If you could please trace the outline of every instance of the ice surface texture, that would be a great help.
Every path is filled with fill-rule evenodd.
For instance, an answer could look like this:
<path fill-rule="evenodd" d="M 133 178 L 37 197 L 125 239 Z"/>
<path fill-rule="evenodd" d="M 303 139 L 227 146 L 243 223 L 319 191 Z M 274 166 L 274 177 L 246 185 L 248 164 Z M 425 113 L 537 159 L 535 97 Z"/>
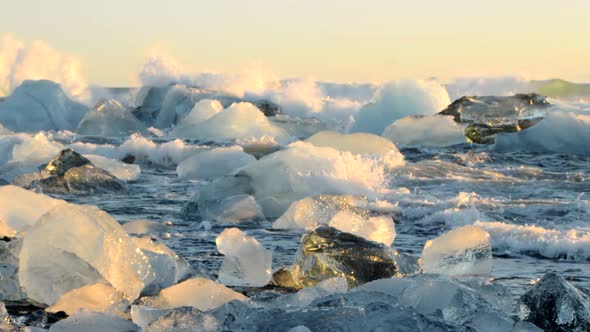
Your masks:
<path fill-rule="evenodd" d="M 112 99 L 107 99 L 99 102 L 91 111 L 87 113 L 78 125 L 77 132 L 84 135 L 105 136 L 127 136 L 133 133 L 147 134 L 147 130 L 144 125 L 119 102 Z"/>
<path fill-rule="evenodd" d="M 235 170 L 247 164 L 256 160 L 252 155 L 245 153 L 241 147 L 237 146 L 231 147 L 220 147 L 204 152 L 198 153 L 179 164 L 176 170 L 179 177 L 187 179 L 196 179 L 211 180 L 230 173 Z"/>
<path fill-rule="evenodd" d="M 444 147 L 464 143 L 466 142 L 463 127 L 455 122 L 451 116 L 445 116 L 436 115 L 432 116 L 408 116 L 395 121 L 384 130 L 382 135 L 398 145 L 408 147 Z"/>

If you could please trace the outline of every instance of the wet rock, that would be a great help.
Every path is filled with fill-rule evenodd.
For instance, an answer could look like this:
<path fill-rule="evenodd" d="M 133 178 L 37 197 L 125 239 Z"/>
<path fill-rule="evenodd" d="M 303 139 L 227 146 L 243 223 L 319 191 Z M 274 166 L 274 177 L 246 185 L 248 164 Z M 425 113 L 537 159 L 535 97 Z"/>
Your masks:
<path fill-rule="evenodd" d="M 520 320 L 531 322 L 542 329 L 550 331 L 590 331 L 590 296 L 569 283 L 560 275 L 553 273 L 546 273 L 534 287 L 521 296 L 519 303 L 518 312 Z"/>
<path fill-rule="evenodd" d="M 90 193 L 127 192 L 124 184 L 114 176 L 108 172 L 95 166 L 86 158 L 71 149 L 64 149 L 39 173 L 32 173 L 19 176 L 12 183 L 27 189 L 36 189 L 46 193 L 56 193 L 60 194 L 75 193 Z"/>
<path fill-rule="evenodd" d="M 281 109 L 280 106 L 274 103 L 267 100 L 258 100 L 256 101 L 252 101 L 252 102 L 260 111 L 264 113 L 265 116 L 269 117 L 273 117 L 281 113 Z"/>
<path fill-rule="evenodd" d="M 313 232 L 303 237 L 293 265 L 290 270 L 293 280 L 298 287 L 310 287 L 323 280 L 340 276 L 345 277 L 350 287 L 354 287 L 373 280 L 396 276 L 398 271 L 395 263 L 393 250 L 379 243 L 370 241 L 358 236 L 342 232 L 332 227 L 320 227 Z M 275 277 L 274 281 L 289 280 L 282 271 L 282 276 Z"/>
<path fill-rule="evenodd" d="M 465 131 L 466 138 L 471 142 L 481 144 L 487 144 L 494 143 L 496 134 L 506 132 L 515 132 L 523 130 L 535 125 L 543 119 L 543 112 L 551 106 L 544 96 L 533 93 L 529 94 L 518 94 L 511 96 L 465 96 L 456 100 L 438 114 L 453 116 L 456 122 L 468 125 Z"/>

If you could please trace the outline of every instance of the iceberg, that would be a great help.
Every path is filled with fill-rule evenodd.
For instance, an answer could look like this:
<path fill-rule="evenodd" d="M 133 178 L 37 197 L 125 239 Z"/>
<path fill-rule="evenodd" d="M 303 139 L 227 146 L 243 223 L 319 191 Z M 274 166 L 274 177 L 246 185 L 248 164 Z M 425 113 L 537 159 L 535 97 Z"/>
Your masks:
<path fill-rule="evenodd" d="M 46 309 L 47 312 L 54 313 L 62 311 L 69 315 L 75 314 L 78 310 L 83 309 L 89 310 L 97 312 L 108 313 L 125 318 L 124 315 L 128 310 L 130 304 L 123 294 L 107 284 L 97 283 L 72 290 L 64 294 L 52 305 Z"/>
<path fill-rule="evenodd" d="M 179 177 L 186 179 L 196 179 L 211 180 L 230 173 L 235 170 L 247 164 L 256 160 L 252 155 L 245 153 L 241 147 L 236 146 L 230 147 L 220 147 L 207 151 L 198 153 L 182 162 L 178 165 L 176 170 Z"/>
<path fill-rule="evenodd" d="M 474 96 L 470 97 L 466 96 L 456 100 L 438 114 L 453 116 L 456 123 L 466 124 L 465 135 L 468 141 L 473 143 L 486 144 L 494 143 L 496 133 L 517 132 L 533 126 L 540 122 L 543 118 L 548 109 L 552 106 L 546 99 L 546 97 L 533 93 L 529 94 L 518 94 L 511 96 Z"/>
<path fill-rule="evenodd" d="M 152 307 L 163 309 L 171 309 L 186 306 L 194 307 L 202 311 L 210 310 L 230 301 L 235 300 L 243 301 L 247 299 L 245 296 L 211 280 L 203 278 L 192 278 L 162 290 L 156 297 L 142 299 L 143 304 Z"/>
<path fill-rule="evenodd" d="M 341 134 L 337 132 L 329 131 L 321 131 L 308 138 L 306 141 L 311 143 L 316 146 L 323 147 L 331 147 L 341 151 L 346 151 L 355 154 L 360 154 L 369 157 L 373 157 L 383 162 L 387 167 L 392 168 L 404 165 L 404 157 L 394 144 L 386 139 L 376 135 L 365 133 Z"/>
<path fill-rule="evenodd" d="M 87 135 L 112 137 L 127 136 L 133 133 L 147 134 L 147 130 L 143 124 L 120 103 L 113 99 L 106 99 L 98 102 L 94 108 L 86 114 L 79 124 L 77 130 L 78 134 Z"/>
<path fill-rule="evenodd" d="M 377 92 L 372 102 L 362 107 L 356 115 L 354 124 L 351 129 L 352 132 L 366 132 L 381 135 L 386 127 L 397 120 L 409 115 L 432 115 L 438 112 L 451 103 L 446 89 L 439 83 L 435 81 L 423 81 L 401 80 L 386 84 Z"/>
<path fill-rule="evenodd" d="M 529 290 L 520 297 L 518 307 L 518 315 L 521 320 L 531 322 L 542 329 L 550 331 L 585 331 L 590 330 L 590 296 L 586 294 L 569 283 L 560 275 L 553 273 L 547 273 Z"/>
<path fill-rule="evenodd" d="M 487 232 L 476 226 L 469 225 L 454 229 L 432 240 L 427 241 L 424 247 L 422 257 L 423 269 L 425 273 L 438 273 L 452 276 L 463 275 L 489 275 L 492 267 L 492 253 L 489 240 L 490 236 Z"/>
<path fill-rule="evenodd" d="M 52 305 L 64 294 L 74 289 L 101 282 L 109 284 L 131 301 L 137 298 L 145 285 L 151 283 L 153 276 L 148 260 L 128 236 L 118 222 L 96 207 L 68 204 L 58 206 L 43 215 L 35 225 L 26 232 L 19 258 L 19 281 L 29 299 L 39 303 Z"/>
<path fill-rule="evenodd" d="M 325 194 L 303 198 L 292 203 L 289 207 L 272 225 L 272 229 L 288 229 L 312 231 L 321 226 L 327 226 L 335 215 L 341 211 L 345 211 L 363 218 L 369 218 L 369 213 L 365 209 L 368 205 L 367 199 L 359 196 L 345 195 L 334 195 Z"/>
<path fill-rule="evenodd" d="M 10 96 L 0 103 L 0 122 L 5 127 L 11 130 L 19 132 L 36 132 L 44 130 L 73 130 L 84 116 L 88 109 L 83 105 L 69 99 L 64 92 L 59 84 L 53 82 L 48 80 L 41 80 L 37 81 L 25 80 L 20 86 L 16 88 Z"/>
<path fill-rule="evenodd" d="M 410 147 L 445 147 L 467 142 L 466 141 L 463 127 L 455 122 L 451 116 L 432 115 L 434 116 L 408 116 L 400 119 L 392 123 L 383 131 L 382 136 L 401 146 Z"/>
<path fill-rule="evenodd" d="M 350 287 L 355 287 L 372 280 L 397 276 L 397 269 L 392 250 L 382 244 L 370 241 L 355 235 L 345 233 L 331 227 L 321 227 L 307 235 L 303 236 L 300 246 L 296 254 L 295 261 L 288 272 L 293 280 L 295 288 L 310 287 L 324 280 L 336 277 L 344 277 Z M 275 283 L 284 277 L 279 275 L 274 279 Z"/>
<path fill-rule="evenodd" d="M 45 195 L 32 192 L 13 185 L 0 186 L 0 237 L 13 237 L 22 232 L 26 231 L 36 223 L 39 218 L 47 212 L 58 206 L 65 205 L 65 201 L 59 199 L 55 199 Z"/>
<path fill-rule="evenodd" d="M 237 228 L 226 228 L 216 239 L 217 250 L 225 256 L 219 272 L 218 281 L 226 285 L 236 286 L 261 287 L 267 285 L 271 278 L 272 274 L 272 258 L 271 253 L 261 246 L 259 242 L 254 238 L 247 235 Z"/>

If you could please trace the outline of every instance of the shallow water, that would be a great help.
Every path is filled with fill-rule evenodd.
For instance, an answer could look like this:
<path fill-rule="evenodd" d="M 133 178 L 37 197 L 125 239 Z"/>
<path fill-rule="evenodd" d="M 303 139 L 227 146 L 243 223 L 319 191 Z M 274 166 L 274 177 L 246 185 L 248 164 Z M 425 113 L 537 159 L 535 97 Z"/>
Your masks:
<path fill-rule="evenodd" d="M 470 217 L 440 214 L 445 210 L 456 208 L 460 211 L 476 208 L 481 220 L 501 222 L 518 225 L 534 225 L 549 229 L 590 231 L 590 197 L 583 194 L 590 191 L 590 156 L 577 156 L 554 154 L 498 153 L 485 146 L 462 145 L 441 149 L 402 149 L 408 164 L 390 172 L 389 189 L 404 187 L 411 193 L 402 196 L 386 195 L 392 203 L 398 203 L 402 213 L 395 213 L 397 236 L 393 247 L 402 252 L 419 256 L 426 241 L 451 228 L 451 224 Z M 136 219 L 147 219 L 171 223 L 168 232 L 171 236 L 161 239 L 170 247 L 185 258 L 202 274 L 215 277 L 222 260 L 216 249 L 215 238 L 227 226 L 204 220 L 183 217 L 179 212 L 183 206 L 205 182 L 194 182 L 178 179 L 174 168 L 142 164 L 142 175 L 135 181 L 129 182 L 129 195 L 64 196 L 60 198 L 76 203 L 97 205 L 123 223 Z M 534 246 L 528 251 L 510 247 L 494 248 L 494 262 L 490 280 L 508 287 L 513 295 L 513 301 L 546 272 L 555 270 L 580 288 L 590 289 L 590 256 L 587 251 L 580 253 L 581 257 L 548 257 L 539 253 Z M 272 219 L 264 222 L 242 224 L 238 226 L 260 241 L 262 245 L 273 251 L 273 269 L 291 264 L 302 234 L 292 231 L 271 230 Z M 96 143 L 107 143 L 99 139 L 92 139 Z"/>

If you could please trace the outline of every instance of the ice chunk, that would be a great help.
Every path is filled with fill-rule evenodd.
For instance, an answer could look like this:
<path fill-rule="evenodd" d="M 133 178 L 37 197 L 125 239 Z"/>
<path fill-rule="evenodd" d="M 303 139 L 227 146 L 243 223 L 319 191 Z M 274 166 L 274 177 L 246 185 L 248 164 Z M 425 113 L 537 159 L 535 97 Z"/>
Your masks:
<path fill-rule="evenodd" d="M 385 129 L 382 135 L 398 145 L 409 147 L 417 147 L 421 146 L 430 147 L 445 147 L 467 142 L 466 141 L 463 127 L 456 123 L 451 116 L 433 115 L 435 116 L 425 116 L 421 117 L 415 116 L 408 116 L 400 119 L 394 122 Z"/>
<path fill-rule="evenodd" d="M 204 311 L 210 310 L 230 301 L 235 300 L 245 301 L 247 297 L 211 280 L 202 278 L 192 278 L 172 286 L 161 291 L 157 297 L 144 299 L 145 305 L 166 309 L 188 306 Z"/>
<path fill-rule="evenodd" d="M 377 158 L 383 162 L 386 166 L 391 168 L 404 165 L 404 157 L 393 143 L 382 137 L 366 133 L 342 134 L 331 131 L 321 131 L 310 137 L 306 140 L 316 146 L 327 147 L 331 147 L 341 151 L 347 151 L 356 154 L 360 154 Z"/>
<path fill-rule="evenodd" d="M 420 81 L 403 80 L 392 82 L 385 85 L 377 92 L 373 102 L 366 105 L 356 115 L 355 122 L 352 128 L 352 132 L 368 132 L 378 135 L 382 134 L 385 128 L 395 121 L 409 115 L 431 115 L 438 112 L 450 104 L 450 100 L 446 90 L 441 84 L 435 81 Z"/>
<path fill-rule="evenodd" d="M 341 231 L 356 235 L 364 238 L 370 241 L 382 243 L 387 246 L 391 246 L 396 236 L 395 225 L 391 217 L 389 216 L 383 216 L 364 218 L 360 215 L 345 211 L 340 211 L 333 217 L 328 225 Z"/>
<path fill-rule="evenodd" d="M 115 289 L 124 293 L 127 299 L 133 300 L 138 297 L 145 284 L 149 284 L 153 277 L 148 260 L 128 237 L 118 222 L 96 207 L 68 204 L 58 206 L 47 213 L 30 229 L 24 240 L 20 255 L 19 274 L 19 281 L 30 299 L 40 303 L 51 305 L 62 295 L 71 290 L 87 285 L 105 281 L 111 284 Z"/>
<path fill-rule="evenodd" d="M 14 239 L 8 242 L 0 241 L 0 298 L 5 301 L 20 301 L 26 299 L 26 295 L 20 285 L 18 278 L 19 255 L 22 247 L 22 239 Z"/>
<path fill-rule="evenodd" d="M 294 142 L 285 150 L 276 152 L 241 168 L 237 176 L 246 177 L 256 200 L 262 206 L 265 217 L 273 217 L 282 215 L 292 202 L 305 197 L 327 193 L 334 194 L 350 194 L 367 196 L 370 200 L 381 196 L 385 187 L 386 179 L 384 165 L 372 159 L 327 147 L 318 147 L 306 142 Z"/>
<path fill-rule="evenodd" d="M 193 135 L 192 131 L 193 127 L 211 118 L 216 115 L 224 109 L 223 105 L 218 100 L 206 99 L 202 99 L 196 103 L 190 112 L 185 117 L 180 120 L 178 124 L 173 130 L 171 135 L 177 137 L 190 137 Z"/>
<path fill-rule="evenodd" d="M 534 127 L 515 133 L 498 134 L 496 137 L 496 143 L 495 148 L 500 151 L 509 151 L 520 150 L 545 153 L 550 152 L 586 155 L 590 154 L 590 114 L 577 113 L 565 111 L 554 110 L 548 113 L 544 120 Z"/>
<path fill-rule="evenodd" d="M 299 200 L 292 203 L 284 214 L 282 215 L 273 223 L 272 228 L 277 229 L 291 229 L 312 231 L 323 225 L 327 226 L 335 215 L 341 211 L 346 211 L 363 218 L 369 218 L 369 213 L 364 209 L 368 204 L 367 199 L 359 196 L 345 195 L 334 195 L 324 194 L 319 196 L 307 197 Z"/>
<path fill-rule="evenodd" d="M 21 232 L 25 231 L 34 225 L 40 217 L 48 211 L 60 205 L 66 204 L 64 200 L 55 199 L 45 195 L 35 193 L 12 185 L 0 186 L 0 236 L 5 236 L 12 237 Z"/>
<path fill-rule="evenodd" d="M 276 303 L 286 307 L 295 308 L 299 308 L 307 306 L 317 299 L 331 294 L 348 292 L 348 284 L 346 279 L 342 277 L 336 277 L 324 280 L 311 287 L 303 288 L 296 293 L 282 296 L 277 299 Z"/>
<path fill-rule="evenodd" d="M 261 220 L 265 218 L 260 207 L 253 196 L 242 194 L 239 195 L 231 196 L 224 199 L 217 204 L 209 205 L 204 207 L 200 207 L 202 218 L 211 219 L 221 223 L 231 223 L 235 224 L 245 221 Z"/>
<path fill-rule="evenodd" d="M 87 113 L 78 125 L 77 132 L 83 135 L 106 136 L 127 136 L 133 133 L 147 134 L 147 130 L 145 126 L 119 102 L 113 99 L 106 99 L 98 102 L 96 106 L 91 111 Z"/>
<path fill-rule="evenodd" d="M 156 118 L 154 126 L 161 129 L 168 128 L 175 124 L 181 118 L 188 113 L 199 99 L 198 95 L 200 91 L 199 90 L 182 85 L 175 85 L 168 89 L 161 105 L 161 109 Z"/>
<path fill-rule="evenodd" d="M 112 314 L 122 316 L 127 312 L 130 304 L 122 293 L 110 286 L 102 283 L 97 283 L 72 290 L 64 294 L 51 306 L 45 311 L 54 313 L 60 311 L 64 311 L 67 315 L 72 315 L 80 309 L 84 309 Z"/>
<path fill-rule="evenodd" d="M 18 331 L 18 330 L 12 321 L 6 309 L 4 302 L 0 302 L 0 330 L 5 331 Z"/>
<path fill-rule="evenodd" d="M 188 307 L 184 307 L 180 308 L 174 309 L 165 315 L 150 323 L 143 331 L 146 332 L 191 332 L 195 331 L 204 332 L 220 332 L 221 328 L 220 323 L 212 316 L 202 312 L 197 309 Z"/>
<path fill-rule="evenodd" d="M 181 139 L 174 140 L 163 143 L 156 143 L 140 135 L 134 134 L 118 148 L 118 154 L 121 158 L 127 155 L 131 155 L 141 161 L 145 161 L 165 166 L 173 165 L 177 165 L 196 152 L 203 150 L 198 146 L 186 144 Z"/>
<path fill-rule="evenodd" d="M 245 153 L 241 147 L 237 146 L 231 147 L 222 147 L 199 153 L 185 160 L 179 164 L 176 170 L 179 177 L 189 179 L 206 179 L 210 180 L 230 173 L 235 170 L 247 164 L 256 160 L 252 155 Z"/>
<path fill-rule="evenodd" d="M 137 179 L 141 173 L 141 169 L 139 165 L 133 164 L 129 164 L 113 159 L 106 158 L 102 156 L 96 155 L 83 155 L 88 159 L 97 167 L 106 171 L 123 181 L 133 181 Z"/>
<path fill-rule="evenodd" d="M 143 329 L 151 322 L 154 321 L 170 312 L 170 309 L 161 309 L 140 305 L 132 305 L 130 311 L 133 323 L 134 323 Z"/>
<path fill-rule="evenodd" d="M 295 262 L 290 271 L 292 275 L 293 280 L 299 288 L 312 286 L 323 280 L 342 276 L 346 279 L 350 287 L 354 287 L 372 280 L 395 276 L 397 272 L 392 250 L 379 243 L 369 241 L 355 235 L 341 232 L 331 227 L 320 227 L 310 234 L 303 237 L 295 258 Z"/>
<path fill-rule="evenodd" d="M 552 331 L 585 331 L 590 330 L 590 296 L 586 294 L 569 283 L 560 275 L 553 273 L 546 273 L 532 288 L 522 295 L 519 301 L 518 315 L 521 320 L 528 321 L 545 330 Z"/>
<path fill-rule="evenodd" d="M 255 238 L 248 236 L 243 232 L 237 228 L 226 228 L 216 239 L 217 250 L 225 256 L 219 272 L 219 281 L 224 284 L 234 286 L 242 286 L 261 287 L 266 285 L 270 281 L 272 272 L 272 258 L 271 253 L 261 246 Z"/>
<path fill-rule="evenodd" d="M 265 136 L 275 137 L 276 140 L 282 144 L 286 144 L 293 139 L 282 129 L 271 123 L 261 111 L 257 107 L 250 103 L 244 102 L 236 103 L 220 112 L 206 121 L 198 123 L 182 133 L 190 133 L 189 137 L 203 140 L 228 141 L 244 138 L 261 138 Z"/>
<path fill-rule="evenodd" d="M 115 331 L 126 332 L 139 332 L 140 328 L 128 320 L 109 314 L 84 310 L 76 313 L 64 320 L 58 322 L 51 326 L 49 332 L 77 332 L 81 331 L 90 332 L 111 332 Z"/>
<path fill-rule="evenodd" d="M 7 128 L 16 131 L 23 132 L 37 132 L 43 130 L 73 130 L 77 125 L 88 110 L 85 106 L 69 99 L 63 91 L 60 85 L 48 80 L 33 81 L 27 80 L 17 87 L 7 99 L 0 103 L 0 122 Z"/>
<path fill-rule="evenodd" d="M 124 230 L 129 234 L 134 235 L 138 235 L 157 234 L 166 232 L 167 229 L 166 224 L 160 222 L 148 220 L 135 220 L 127 222 L 123 226 Z"/>
<path fill-rule="evenodd" d="M 148 259 L 151 269 L 155 276 L 152 283 L 146 285 L 141 294 L 153 295 L 164 288 L 171 286 L 187 276 L 190 269 L 189 265 L 186 261 L 165 245 L 147 236 L 139 238 L 132 238 L 134 242 L 141 251 Z"/>
<path fill-rule="evenodd" d="M 1 124 L 0 125 L 0 136 L 6 135 L 10 135 L 14 134 L 14 132 L 6 128 Z"/>
<path fill-rule="evenodd" d="M 490 275 L 492 264 L 492 254 L 489 240 L 490 235 L 481 228 L 469 225 L 454 229 L 432 240 L 427 241 L 424 247 L 422 257 L 423 269 L 425 273 L 439 273 L 452 276 L 461 275 Z"/>

